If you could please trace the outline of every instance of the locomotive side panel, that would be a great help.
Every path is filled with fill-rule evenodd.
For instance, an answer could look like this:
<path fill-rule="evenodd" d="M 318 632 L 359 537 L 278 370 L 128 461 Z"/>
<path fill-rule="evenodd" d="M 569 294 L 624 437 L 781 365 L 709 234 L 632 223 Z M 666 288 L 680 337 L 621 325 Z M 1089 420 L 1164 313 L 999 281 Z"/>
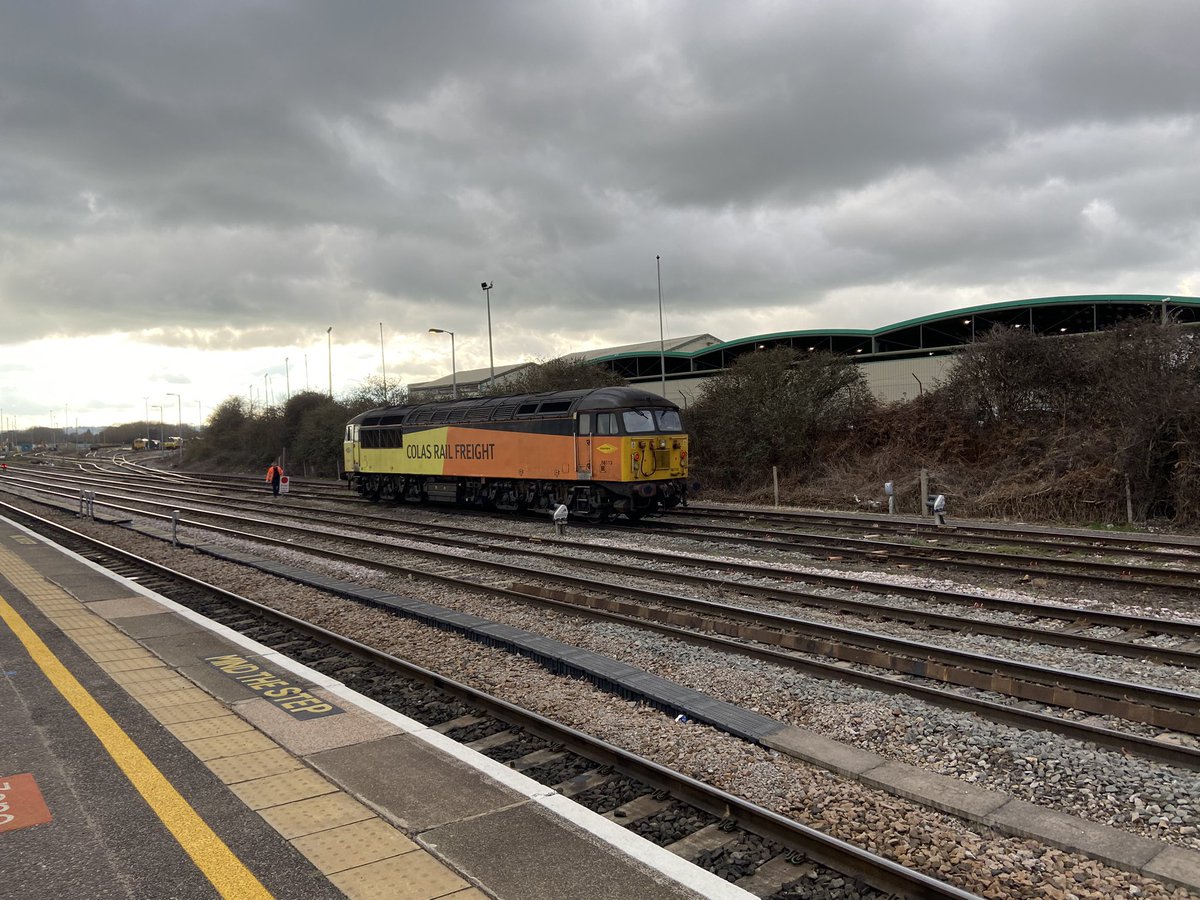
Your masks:
<path fill-rule="evenodd" d="M 404 445 L 399 467 L 385 470 L 411 474 L 480 478 L 574 478 L 572 437 L 566 435 L 544 434 L 534 432 L 452 426 L 418 431 L 404 435 Z"/>

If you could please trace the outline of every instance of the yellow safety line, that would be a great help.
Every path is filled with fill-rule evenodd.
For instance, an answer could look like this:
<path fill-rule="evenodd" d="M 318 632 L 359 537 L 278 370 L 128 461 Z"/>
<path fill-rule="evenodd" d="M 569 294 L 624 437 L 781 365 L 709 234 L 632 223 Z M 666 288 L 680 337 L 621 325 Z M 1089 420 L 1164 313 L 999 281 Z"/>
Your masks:
<path fill-rule="evenodd" d="M 193 861 L 222 897 L 242 899 L 273 897 L 266 889 L 178 792 L 135 743 L 76 679 L 4 598 L 0 595 L 0 616 L 24 645 L 33 660 L 101 742 L 105 749 Z"/>

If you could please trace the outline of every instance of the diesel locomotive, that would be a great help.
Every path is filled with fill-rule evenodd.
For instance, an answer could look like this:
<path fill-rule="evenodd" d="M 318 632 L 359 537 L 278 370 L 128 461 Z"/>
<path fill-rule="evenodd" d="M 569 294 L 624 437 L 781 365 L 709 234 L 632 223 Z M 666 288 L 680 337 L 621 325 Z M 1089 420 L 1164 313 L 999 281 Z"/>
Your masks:
<path fill-rule="evenodd" d="M 687 502 L 688 484 L 688 441 L 677 406 L 662 397 L 635 388 L 609 387 L 496 397 L 480 397 L 374 409 L 350 419 L 344 434 L 344 475 L 351 489 L 371 500 L 454 503 L 511 511 L 547 511 L 564 502 L 574 515 L 598 522 L 618 514 L 632 520 Z"/>

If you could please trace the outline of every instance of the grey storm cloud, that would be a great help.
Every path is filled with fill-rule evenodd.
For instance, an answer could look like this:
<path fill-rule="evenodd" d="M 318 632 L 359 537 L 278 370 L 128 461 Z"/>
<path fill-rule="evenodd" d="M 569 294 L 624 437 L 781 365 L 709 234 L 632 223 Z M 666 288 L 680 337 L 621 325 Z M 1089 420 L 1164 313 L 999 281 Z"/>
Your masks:
<path fill-rule="evenodd" d="M 653 296 L 656 252 L 663 255 L 684 334 L 746 307 L 801 311 L 836 293 L 920 285 L 925 296 L 969 290 L 1015 300 L 1010 291 L 1169 290 L 1195 276 L 1200 187 L 1196 36 L 1200 31 L 1200 4 L 1115 2 L 513 3 L 469 2 L 358 4 L 275 2 L 33 4 L 3 0 L 0 15 L 0 298 L 7 309 L 7 340 L 168 326 L 168 340 L 200 344 L 229 328 L 244 342 L 281 340 L 280 329 L 418 318 L 436 304 L 449 328 L 462 308 L 477 314 L 480 277 L 494 278 L 535 327 L 633 341 L 613 326 Z"/>

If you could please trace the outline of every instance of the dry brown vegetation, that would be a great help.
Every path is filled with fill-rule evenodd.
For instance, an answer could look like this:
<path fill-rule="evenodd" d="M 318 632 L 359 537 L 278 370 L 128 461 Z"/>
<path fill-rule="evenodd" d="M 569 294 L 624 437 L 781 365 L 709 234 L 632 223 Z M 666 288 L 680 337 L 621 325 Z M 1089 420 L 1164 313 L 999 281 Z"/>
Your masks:
<path fill-rule="evenodd" d="M 771 466 L 778 467 L 783 502 L 836 507 L 884 506 L 883 482 L 895 482 L 900 512 L 917 513 L 920 504 L 919 471 L 927 468 L 932 492 L 946 494 L 954 514 L 1089 524 L 1139 521 L 1190 527 L 1200 523 L 1200 352 L 1193 329 L 1138 323 L 1087 336 L 1040 338 L 1018 330 L 997 330 L 960 352 L 942 384 L 911 401 L 881 406 L 866 399 L 863 376 L 847 359 L 800 357 L 786 349 L 751 355 L 711 382 L 689 416 L 699 476 L 711 495 L 766 500 L 772 497 Z"/>

